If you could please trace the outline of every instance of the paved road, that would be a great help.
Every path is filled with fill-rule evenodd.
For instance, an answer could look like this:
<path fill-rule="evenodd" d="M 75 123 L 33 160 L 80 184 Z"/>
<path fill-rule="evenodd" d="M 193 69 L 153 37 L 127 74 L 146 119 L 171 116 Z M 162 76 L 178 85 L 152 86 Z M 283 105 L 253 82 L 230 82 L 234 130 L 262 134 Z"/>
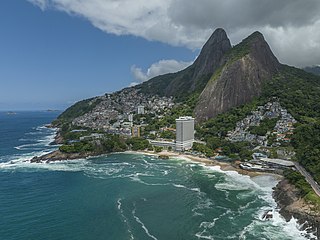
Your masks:
<path fill-rule="evenodd" d="M 304 176 L 306 180 L 311 186 L 317 195 L 320 197 L 320 187 L 310 174 L 298 163 L 296 162 L 294 162 L 296 169 Z"/>

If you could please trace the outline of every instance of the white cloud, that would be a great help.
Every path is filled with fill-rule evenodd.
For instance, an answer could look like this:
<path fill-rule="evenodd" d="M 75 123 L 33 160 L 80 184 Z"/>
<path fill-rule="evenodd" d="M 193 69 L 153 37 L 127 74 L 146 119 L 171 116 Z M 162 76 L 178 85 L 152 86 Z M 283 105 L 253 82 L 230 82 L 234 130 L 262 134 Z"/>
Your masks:
<path fill-rule="evenodd" d="M 46 9 L 47 5 L 48 4 L 46 0 L 26 0 L 33 4 L 37 6 L 42 10 L 44 11 Z"/>
<path fill-rule="evenodd" d="M 187 62 L 172 60 L 161 60 L 158 62 L 154 63 L 148 68 L 146 72 L 142 72 L 144 71 L 140 68 L 133 65 L 131 68 L 131 72 L 135 79 L 139 82 L 143 82 L 152 78 L 159 75 L 176 72 L 184 69 L 193 63 L 191 62 Z"/>
<path fill-rule="evenodd" d="M 320 51 L 319 42 L 320 0 L 258 0 L 230 0 L 226 1 L 216 0 L 138 0 L 134 1 L 128 0 L 27 0 L 43 9 L 57 9 L 73 15 L 77 15 L 87 19 L 96 27 L 108 33 L 119 35 L 132 35 L 166 43 L 176 46 L 185 46 L 192 49 L 200 48 L 215 28 L 221 27 L 226 29 L 233 43 L 236 43 L 254 31 L 262 31 L 277 56 L 284 62 L 300 66 L 320 63 L 320 55 L 315 53 Z"/>

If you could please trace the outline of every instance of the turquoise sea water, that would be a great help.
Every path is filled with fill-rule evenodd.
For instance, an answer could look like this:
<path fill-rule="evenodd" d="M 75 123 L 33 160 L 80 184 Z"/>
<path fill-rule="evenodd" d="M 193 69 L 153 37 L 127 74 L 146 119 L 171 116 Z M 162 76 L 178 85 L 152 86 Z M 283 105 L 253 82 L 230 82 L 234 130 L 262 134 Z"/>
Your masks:
<path fill-rule="evenodd" d="M 293 239 L 308 239 L 304 232 L 300 232 L 294 218 L 287 224 L 275 210 L 273 221 L 262 221 L 261 216 L 267 209 L 275 209 L 275 203 L 271 195 L 277 180 L 269 176 L 262 176 L 251 179 L 234 172 L 223 172 L 217 167 L 208 167 L 183 159 L 160 160 L 155 157 L 129 153 L 113 154 L 87 159 L 51 163 L 32 164 L 28 161 L 33 156 L 42 154 L 56 148 L 49 145 L 53 138 L 55 131 L 42 126 L 55 118 L 58 113 L 38 112 L 20 112 L 16 115 L 8 115 L 0 112 L 0 240 L 23 239 L 80 239 L 165 239 Z"/>

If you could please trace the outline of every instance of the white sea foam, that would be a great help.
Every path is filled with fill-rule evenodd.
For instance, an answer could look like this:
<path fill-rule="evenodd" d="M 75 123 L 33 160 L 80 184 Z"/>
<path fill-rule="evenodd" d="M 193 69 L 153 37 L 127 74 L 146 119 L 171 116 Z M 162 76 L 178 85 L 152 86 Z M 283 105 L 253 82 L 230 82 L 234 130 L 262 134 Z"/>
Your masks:
<path fill-rule="evenodd" d="M 149 186 L 160 186 L 171 185 L 168 183 L 148 183 L 140 179 L 139 176 L 151 176 L 146 174 L 140 173 L 134 173 L 136 174 L 129 175 L 130 179 L 135 182 L 136 182 Z"/>
<path fill-rule="evenodd" d="M 247 190 L 244 194 L 247 194 L 255 192 L 260 199 L 266 202 L 266 206 L 261 209 L 256 213 L 256 217 L 240 234 L 240 239 L 245 239 L 246 233 L 250 232 L 250 233 L 254 232 L 256 228 L 262 228 L 266 232 L 270 232 L 270 239 L 281 239 L 281 236 L 284 239 L 308 239 L 307 237 L 306 231 L 299 231 L 300 227 L 296 220 L 292 218 L 290 222 L 286 222 L 279 212 L 276 208 L 277 205 L 272 196 L 273 189 L 279 181 L 270 175 L 264 175 L 252 178 L 248 176 L 242 175 L 235 171 L 222 171 L 219 166 L 204 166 L 205 169 L 216 172 L 223 173 L 226 181 L 215 184 L 215 187 L 219 190 L 231 191 L 236 190 Z M 274 216 L 272 220 L 267 222 L 261 221 L 260 217 L 263 213 L 264 210 L 270 209 L 270 208 L 274 209 Z M 206 230 L 196 234 L 197 238 L 212 239 L 212 236 L 206 234 Z M 254 200 L 239 208 L 240 213 L 246 209 L 250 208 L 251 203 L 252 204 L 257 200 Z M 215 226 L 212 224 L 203 222 L 202 226 Z M 240 193 L 240 197 L 246 197 L 243 193 Z M 312 240 L 317 238 L 311 235 Z M 212 222 L 218 221 L 216 220 Z M 281 235 L 282 231 L 283 235 Z"/>
<path fill-rule="evenodd" d="M 83 171 L 86 176 L 98 178 L 115 178 L 119 177 L 124 178 L 129 178 L 134 181 L 147 185 L 154 186 L 172 185 L 178 188 L 191 190 L 201 193 L 198 196 L 202 198 L 194 209 L 192 209 L 195 215 L 199 216 L 206 212 L 205 210 L 215 207 L 213 201 L 202 195 L 199 188 L 189 188 L 179 183 L 173 184 L 172 182 L 166 183 L 148 183 L 147 179 L 141 177 L 154 176 L 155 171 L 160 167 L 162 174 L 164 169 L 177 168 L 177 165 L 169 163 L 158 165 L 158 163 L 151 163 L 147 161 L 141 161 L 141 156 L 137 157 L 140 163 L 133 164 L 126 162 L 119 163 L 95 164 L 89 160 L 72 160 L 47 163 L 30 163 L 30 159 L 36 155 L 41 155 L 47 153 L 43 151 L 41 152 L 34 152 L 24 155 L 16 156 L 8 162 L 4 163 L 0 163 L 0 170 L 8 170 L 31 169 L 34 171 L 42 170 L 61 171 Z M 274 220 L 266 222 L 261 221 L 260 217 L 265 209 L 275 208 L 276 204 L 272 197 L 272 187 L 276 185 L 277 181 L 273 178 L 268 176 L 260 176 L 256 178 L 252 178 L 245 176 L 233 171 L 223 171 L 217 166 L 214 167 L 202 165 L 204 169 L 203 172 L 209 172 L 208 177 L 217 175 L 219 180 L 221 178 L 220 174 L 211 174 L 218 172 L 222 174 L 223 181 L 218 182 L 215 186 L 218 190 L 225 192 L 227 199 L 230 191 L 239 190 L 244 190 L 236 196 L 243 199 L 249 197 L 255 194 L 262 200 L 266 202 L 266 206 L 260 209 L 256 214 L 255 218 L 241 233 L 243 240 L 248 232 L 253 232 L 257 229 L 263 230 L 270 233 L 270 239 L 281 239 L 276 237 L 282 232 L 293 239 L 307 239 L 301 235 L 306 233 L 298 230 L 299 226 L 293 218 L 288 224 L 275 209 L 274 214 Z M 214 239 L 214 236 L 210 235 L 206 229 L 213 228 L 218 220 L 225 215 L 221 215 L 211 220 L 202 222 L 199 227 L 203 231 L 199 231 L 196 236 L 203 239 Z M 133 174 L 124 170 L 130 168 L 139 167 L 142 165 L 148 165 L 147 171 L 142 173 L 140 172 Z M 134 219 L 139 223 L 150 238 L 156 239 L 149 231 L 140 219 L 136 216 L 136 212 L 133 211 Z M 239 214 L 249 208 L 253 202 L 248 202 L 247 205 L 240 207 Z M 122 210 L 122 199 L 118 199 L 117 204 L 118 211 Z M 198 164 L 192 165 L 188 164 L 191 168 Z M 127 230 L 130 234 L 130 225 Z M 129 221 L 124 218 L 124 223 Z"/>
<path fill-rule="evenodd" d="M 179 188 L 183 188 L 187 189 L 187 187 L 183 185 L 177 184 L 173 184 L 173 186 Z"/>
<path fill-rule="evenodd" d="M 121 206 L 122 206 L 122 202 L 121 204 L 122 199 L 120 197 L 117 201 L 117 207 L 120 213 L 121 217 L 123 221 L 126 225 L 127 226 L 127 230 L 131 240 L 135 239 L 134 238 L 133 234 L 131 230 L 131 227 L 127 218 L 124 214 L 124 212 Z"/>
<path fill-rule="evenodd" d="M 316 237 L 312 235 L 307 235 L 306 231 L 300 231 L 299 226 L 296 221 L 297 220 L 292 219 L 288 222 L 285 222 L 281 215 L 275 210 L 273 214 L 273 219 L 269 221 L 263 221 L 259 219 L 255 219 L 240 232 L 240 239 L 246 239 L 245 235 L 249 233 L 256 236 L 259 232 L 263 232 L 267 239 L 283 239 L 292 240 L 290 239 L 299 240 L 312 239 L 316 239 Z"/>
<path fill-rule="evenodd" d="M 201 192 L 200 189 L 201 188 L 190 188 L 180 184 L 172 184 L 174 187 L 179 188 L 185 189 L 191 191 L 199 193 Z"/>
<path fill-rule="evenodd" d="M 36 143 L 26 144 L 20 145 L 15 147 L 15 149 L 20 150 L 24 149 L 28 149 L 36 147 L 44 146 L 45 145 L 41 142 Z"/>
<path fill-rule="evenodd" d="M 203 235 L 207 233 L 207 231 L 205 230 L 202 231 L 197 233 L 196 232 L 195 236 L 200 239 L 214 240 L 214 237 L 210 235 Z"/>
<path fill-rule="evenodd" d="M 217 217 L 212 220 L 212 222 L 205 221 L 200 223 L 199 228 L 204 228 L 205 230 L 213 228 L 215 226 L 216 222 L 217 221 L 226 215 L 230 214 L 231 212 L 231 210 L 230 209 L 226 209 L 226 211 Z"/>
<path fill-rule="evenodd" d="M 213 201 L 211 199 L 207 198 L 200 198 L 200 200 L 197 204 L 192 210 L 192 212 L 193 212 L 197 215 L 202 215 L 202 213 L 199 213 L 199 211 L 209 209 L 213 207 L 214 205 Z"/>
<path fill-rule="evenodd" d="M 136 208 L 135 206 L 132 212 L 132 214 L 137 223 L 139 223 L 147 235 L 151 238 L 155 240 L 157 240 L 157 238 L 149 232 L 148 228 L 145 225 L 140 219 L 140 218 L 136 216 Z"/>

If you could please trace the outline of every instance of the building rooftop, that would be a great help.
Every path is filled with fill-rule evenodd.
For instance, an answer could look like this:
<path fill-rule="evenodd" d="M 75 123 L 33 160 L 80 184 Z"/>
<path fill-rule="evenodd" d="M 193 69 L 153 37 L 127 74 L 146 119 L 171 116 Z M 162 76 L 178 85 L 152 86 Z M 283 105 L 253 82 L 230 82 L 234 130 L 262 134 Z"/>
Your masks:
<path fill-rule="evenodd" d="M 281 159 L 264 158 L 263 158 L 260 158 L 260 160 L 266 162 L 280 165 L 288 167 L 294 166 L 294 163 L 291 161 L 289 161 Z"/>
<path fill-rule="evenodd" d="M 194 118 L 190 116 L 183 116 L 179 117 L 177 120 L 176 118 L 177 122 L 179 120 L 194 120 Z"/>

